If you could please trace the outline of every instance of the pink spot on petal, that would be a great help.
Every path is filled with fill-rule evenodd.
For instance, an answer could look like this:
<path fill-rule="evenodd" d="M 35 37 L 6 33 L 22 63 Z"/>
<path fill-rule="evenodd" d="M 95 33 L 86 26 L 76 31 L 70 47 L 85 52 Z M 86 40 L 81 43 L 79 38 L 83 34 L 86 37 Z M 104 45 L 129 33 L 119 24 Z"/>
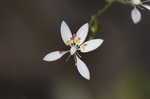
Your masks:
<path fill-rule="evenodd" d="M 71 37 L 70 40 L 73 40 L 73 37 Z"/>
<path fill-rule="evenodd" d="M 77 36 L 76 35 L 76 33 L 73 33 L 73 37 Z"/>
<path fill-rule="evenodd" d="M 87 44 L 84 44 L 84 46 L 87 46 Z"/>

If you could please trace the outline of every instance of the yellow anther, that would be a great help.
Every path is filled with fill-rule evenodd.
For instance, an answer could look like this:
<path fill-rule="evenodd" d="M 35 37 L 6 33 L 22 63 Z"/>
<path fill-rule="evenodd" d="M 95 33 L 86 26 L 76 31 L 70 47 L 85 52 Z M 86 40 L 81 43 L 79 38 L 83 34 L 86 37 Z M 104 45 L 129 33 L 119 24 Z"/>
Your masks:
<path fill-rule="evenodd" d="M 69 44 L 73 41 L 71 40 L 67 40 L 66 43 Z"/>
<path fill-rule="evenodd" d="M 80 40 L 76 40 L 76 43 L 80 43 Z"/>

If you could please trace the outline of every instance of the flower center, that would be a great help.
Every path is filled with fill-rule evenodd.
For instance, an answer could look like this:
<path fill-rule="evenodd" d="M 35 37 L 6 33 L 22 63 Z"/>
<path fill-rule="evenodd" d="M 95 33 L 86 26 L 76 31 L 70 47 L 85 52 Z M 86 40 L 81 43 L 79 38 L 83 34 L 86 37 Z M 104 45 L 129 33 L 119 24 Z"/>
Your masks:
<path fill-rule="evenodd" d="M 72 46 L 70 50 L 70 54 L 72 55 L 76 53 L 77 49 L 75 46 Z"/>

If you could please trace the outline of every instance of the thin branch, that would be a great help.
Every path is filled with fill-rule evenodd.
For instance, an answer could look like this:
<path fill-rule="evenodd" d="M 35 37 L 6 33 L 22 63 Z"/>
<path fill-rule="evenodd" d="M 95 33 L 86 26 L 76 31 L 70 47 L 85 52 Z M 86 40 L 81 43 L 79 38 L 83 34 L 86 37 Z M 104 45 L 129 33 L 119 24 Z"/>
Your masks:
<path fill-rule="evenodd" d="M 97 17 L 102 15 L 107 9 L 108 11 L 108 9 L 112 4 L 113 3 L 108 3 L 103 7 L 105 8 L 100 9 L 96 14 Z"/>

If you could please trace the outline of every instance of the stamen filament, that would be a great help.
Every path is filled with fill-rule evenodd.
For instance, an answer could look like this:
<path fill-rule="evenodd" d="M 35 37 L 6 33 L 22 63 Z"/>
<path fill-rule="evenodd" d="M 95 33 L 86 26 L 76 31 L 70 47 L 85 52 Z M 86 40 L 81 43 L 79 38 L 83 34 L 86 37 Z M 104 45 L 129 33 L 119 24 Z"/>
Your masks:
<path fill-rule="evenodd" d="M 76 51 L 76 55 L 80 57 L 80 58 L 84 58 L 77 52 Z"/>
<path fill-rule="evenodd" d="M 75 61 L 75 65 L 77 62 L 76 55 L 77 54 L 73 55 Z"/>
<path fill-rule="evenodd" d="M 68 62 L 71 56 L 70 54 L 65 60 L 65 62 Z"/>

